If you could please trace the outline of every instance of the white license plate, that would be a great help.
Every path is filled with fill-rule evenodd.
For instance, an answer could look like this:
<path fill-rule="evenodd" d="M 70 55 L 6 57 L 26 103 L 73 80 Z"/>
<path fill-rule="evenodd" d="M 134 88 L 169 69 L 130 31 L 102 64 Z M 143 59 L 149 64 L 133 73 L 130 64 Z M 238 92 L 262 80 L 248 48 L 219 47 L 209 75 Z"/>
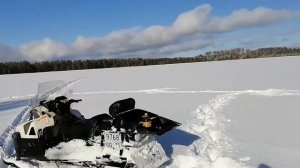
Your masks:
<path fill-rule="evenodd" d="M 112 148 L 120 148 L 122 144 L 121 135 L 119 132 L 104 132 L 104 142 L 105 146 Z"/>

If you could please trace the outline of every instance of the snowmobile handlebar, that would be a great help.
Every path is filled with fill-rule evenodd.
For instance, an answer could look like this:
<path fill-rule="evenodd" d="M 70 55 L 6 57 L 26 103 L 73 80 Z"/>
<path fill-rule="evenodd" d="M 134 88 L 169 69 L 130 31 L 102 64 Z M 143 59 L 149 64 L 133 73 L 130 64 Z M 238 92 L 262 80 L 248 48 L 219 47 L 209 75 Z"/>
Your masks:
<path fill-rule="evenodd" d="M 52 105 L 50 104 L 57 103 L 59 102 L 56 100 L 52 100 L 47 102 L 46 100 L 42 100 L 44 101 L 40 101 L 40 105 L 46 105 L 47 107 Z M 67 101 L 63 102 L 67 104 L 77 103 L 83 100 L 81 99 L 70 99 L 68 100 L 67 98 Z"/>
<path fill-rule="evenodd" d="M 69 102 L 70 104 L 75 103 L 77 103 L 83 100 L 81 99 L 70 99 Z"/>

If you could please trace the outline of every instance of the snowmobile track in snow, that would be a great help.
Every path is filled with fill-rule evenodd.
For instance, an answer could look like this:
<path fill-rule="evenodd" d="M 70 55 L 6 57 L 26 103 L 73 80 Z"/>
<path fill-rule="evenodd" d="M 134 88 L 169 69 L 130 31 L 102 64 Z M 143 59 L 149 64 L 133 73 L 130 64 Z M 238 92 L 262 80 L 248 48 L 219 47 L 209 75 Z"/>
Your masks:
<path fill-rule="evenodd" d="M 103 94 L 120 94 L 135 93 L 156 94 L 195 94 L 199 93 L 216 94 L 234 94 L 239 95 L 244 94 L 253 95 L 270 96 L 268 97 L 279 96 L 300 96 L 300 90 L 295 90 L 275 89 L 255 90 L 236 90 L 238 91 L 231 90 L 225 91 L 227 90 L 221 91 L 223 90 L 179 90 L 176 88 L 171 88 L 168 87 L 164 88 L 149 89 L 137 90 L 117 91 L 110 90 L 104 91 L 84 92 L 76 92 L 72 94 L 77 95 L 82 95 Z"/>

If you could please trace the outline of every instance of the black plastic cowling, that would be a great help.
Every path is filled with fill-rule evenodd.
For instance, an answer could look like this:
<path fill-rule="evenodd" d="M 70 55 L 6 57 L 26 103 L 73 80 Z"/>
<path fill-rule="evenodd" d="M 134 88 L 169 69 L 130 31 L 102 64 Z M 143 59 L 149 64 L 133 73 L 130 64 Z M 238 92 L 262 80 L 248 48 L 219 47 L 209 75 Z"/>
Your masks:
<path fill-rule="evenodd" d="M 113 103 L 109 108 L 109 114 L 113 117 L 114 117 L 120 113 L 126 111 L 131 110 L 135 108 L 135 100 L 132 98 L 128 98 L 126 99 L 120 100 Z"/>

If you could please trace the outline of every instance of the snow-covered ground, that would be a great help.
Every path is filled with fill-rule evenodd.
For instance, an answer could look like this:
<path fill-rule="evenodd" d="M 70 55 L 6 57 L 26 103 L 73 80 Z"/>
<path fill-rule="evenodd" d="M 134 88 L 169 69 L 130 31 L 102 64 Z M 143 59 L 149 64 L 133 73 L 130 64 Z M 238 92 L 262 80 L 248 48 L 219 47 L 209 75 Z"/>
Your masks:
<path fill-rule="evenodd" d="M 38 83 L 53 80 L 62 80 L 70 82 L 69 87 L 74 91 L 73 98 L 80 98 L 84 101 L 73 106 L 88 118 L 100 113 L 107 113 L 109 105 L 119 99 L 130 97 L 136 98 L 138 108 L 145 109 L 182 123 L 182 126 L 162 136 L 157 138 L 171 159 L 162 167 L 203 168 L 237 168 L 242 167 L 271 168 L 297 168 L 300 155 L 300 135 L 297 130 L 300 126 L 300 122 L 298 122 L 300 105 L 300 81 L 299 77 L 300 67 L 300 57 L 273 58 L 229 61 L 168 65 L 141 67 L 134 67 L 75 71 L 9 75 L 0 75 L 0 131 L 3 132 L 26 106 L 30 102 L 30 98 L 36 94 Z"/>

